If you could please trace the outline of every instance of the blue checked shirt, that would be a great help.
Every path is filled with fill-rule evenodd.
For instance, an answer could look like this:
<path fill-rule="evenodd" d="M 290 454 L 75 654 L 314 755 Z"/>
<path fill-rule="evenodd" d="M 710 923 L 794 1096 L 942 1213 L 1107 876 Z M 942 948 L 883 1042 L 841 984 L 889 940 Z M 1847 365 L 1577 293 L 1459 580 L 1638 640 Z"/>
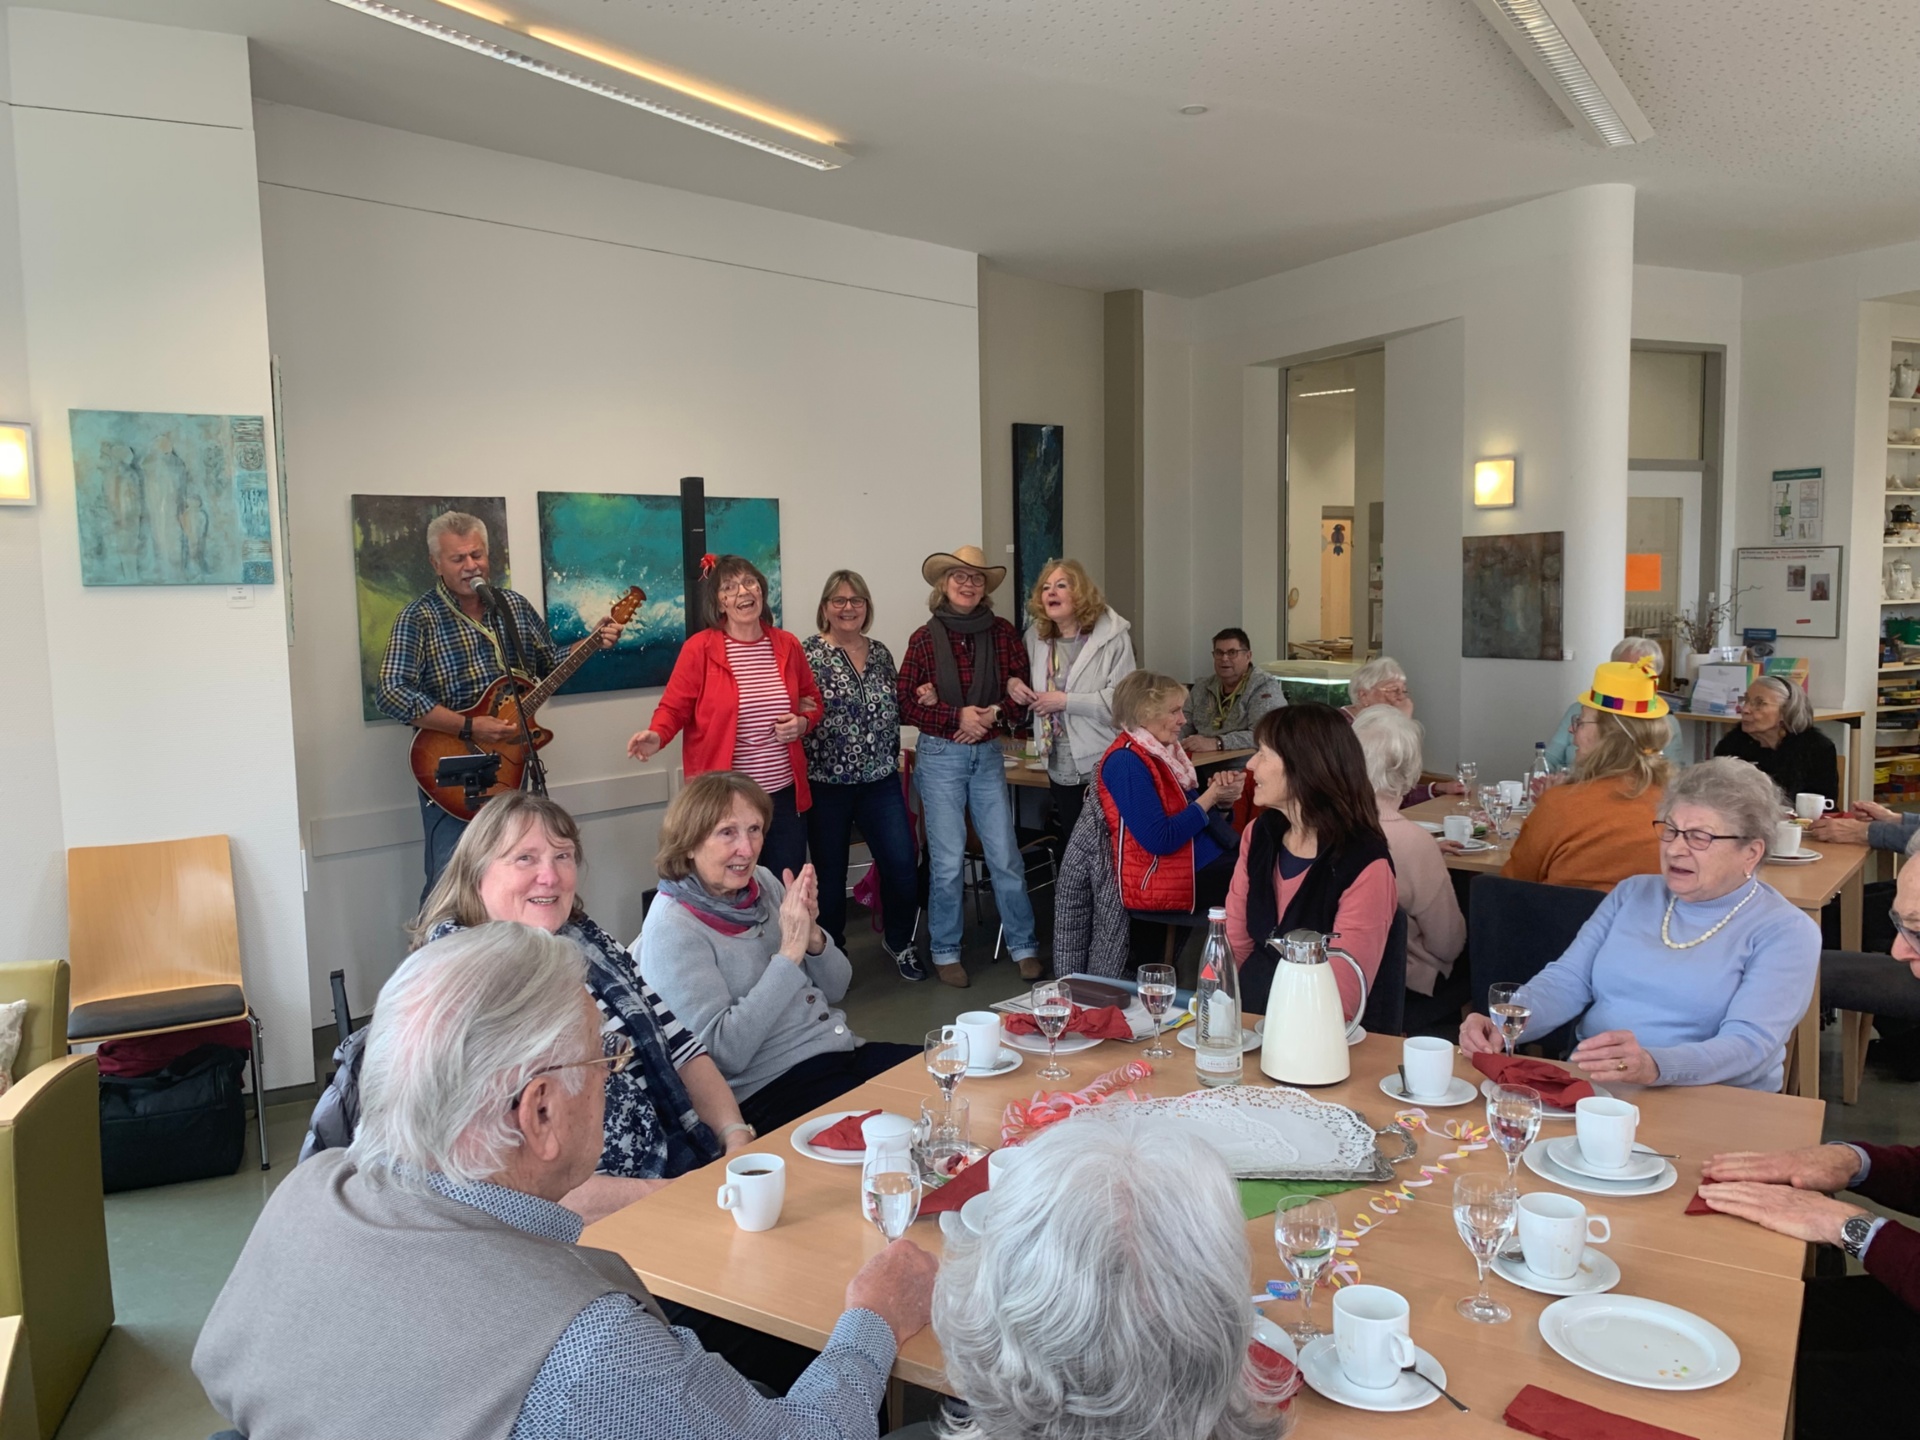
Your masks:
<path fill-rule="evenodd" d="M 375 702 L 385 714 L 409 724 L 440 704 L 459 713 L 477 704 L 490 684 L 507 672 L 507 645 L 490 610 L 484 625 L 467 617 L 444 585 L 439 585 L 403 608 L 396 618 L 381 669 Z M 515 619 L 523 652 L 540 677 L 548 673 L 558 658 L 542 617 L 518 591 L 500 590 Z"/>
<path fill-rule="evenodd" d="M 820 1358 L 807 1368 L 784 1399 L 764 1398 L 721 1358 L 707 1354 L 691 1331 L 664 1328 L 630 1295 L 612 1292 L 585 1308 L 556 1341 L 528 1391 L 509 1440 L 851 1440 L 877 1437 L 877 1413 L 897 1350 L 891 1328 L 875 1312 L 853 1309 L 842 1316 Z M 457 1186 L 435 1173 L 430 1181 L 436 1191 L 524 1232 L 577 1245 L 584 1224 L 578 1215 L 544 1199 L 486 1183 Z"/>

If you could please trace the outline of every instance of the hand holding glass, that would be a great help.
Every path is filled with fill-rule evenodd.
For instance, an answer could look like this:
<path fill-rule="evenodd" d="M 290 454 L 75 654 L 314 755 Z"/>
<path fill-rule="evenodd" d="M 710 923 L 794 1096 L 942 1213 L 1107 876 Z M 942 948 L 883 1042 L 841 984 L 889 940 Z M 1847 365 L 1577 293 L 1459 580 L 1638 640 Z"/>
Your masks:
<path fill-rule="evenodd" d="M 1138 991 L 1141 1001 L 1154 1023 L 1154 1035 L 1151 1045 L 1140 1053 L 1147 1058 L 1168 1058 L 1174 1052 L 1162 1043 L 1162 1022 L 1175 997 L 1177 988 L 1175 968 L 1169 964 L 1140 965 L 1138 973 Z"/>
<path fill-rule="evenodd" d="M 1490 1016 L 1501 1031 L 1505 1052 L 1510 1058 L 1513 1054 L 1519 1038 L 1524 1034 L 1531 1017 L 1531 1007 L 1517 998 L 1522 985 L 1513 983 L 1501 983 L 1490 986 L 1488 998 Z"/>
<path fill-rule="evenodd" d="M 1322 1333 L 1311 1321 L 1312 1294 L 1320 1277 L 1331 1267 L 1339 1237 L 1339 1216 L 1332 1202 L 1324 1198 L 1296 1197 L 1291 1201 L 1284 1201 L 1275 1214 L 1275 1244 L 1280 1257 L 1299 1284 L 1303 1307 L 1302 1320 L 1286 1329 L 1300 1348 Z"/>

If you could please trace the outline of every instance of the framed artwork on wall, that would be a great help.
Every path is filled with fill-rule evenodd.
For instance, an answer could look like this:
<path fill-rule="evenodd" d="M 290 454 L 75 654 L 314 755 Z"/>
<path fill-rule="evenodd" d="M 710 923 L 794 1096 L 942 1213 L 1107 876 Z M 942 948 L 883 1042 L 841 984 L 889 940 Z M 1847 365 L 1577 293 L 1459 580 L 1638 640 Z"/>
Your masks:
<path fill-rule="evenodd" d="M 1501 658 L 1556 661 L 1563 659 L 1563 613 L 1564 531 L 1515 535 L 1473 536 L 1463 538 L 1463 605 L 1462 656 L 1472 658 Z"/>
<path fill-rule="evenodd" d="M 1064 556 L 1063 483 L 1063 426 L 1017 423 L 1012 425 L 1012 472 L 1015 555 L 1016 609 L 1023 606 L 1040 578 L 1040 570 L 1050 560 Z"/>

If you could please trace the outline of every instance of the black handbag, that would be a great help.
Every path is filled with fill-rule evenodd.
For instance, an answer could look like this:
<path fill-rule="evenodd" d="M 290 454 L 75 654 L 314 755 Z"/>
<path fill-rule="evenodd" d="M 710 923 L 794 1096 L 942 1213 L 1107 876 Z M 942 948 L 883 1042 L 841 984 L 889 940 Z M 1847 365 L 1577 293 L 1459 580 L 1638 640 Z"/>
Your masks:
<path fill-rule="evenodd" d="M 209 1043 L 186 1053 L 158 1072 L 140 1076 L 101 1075 L 99 1083 L 104 1191 L 113 1192 L 233 1174 L 238 1170 L 244 1152 L 245 1128 L 242 1075 L 249 1061 L 246 1050 Z"/>

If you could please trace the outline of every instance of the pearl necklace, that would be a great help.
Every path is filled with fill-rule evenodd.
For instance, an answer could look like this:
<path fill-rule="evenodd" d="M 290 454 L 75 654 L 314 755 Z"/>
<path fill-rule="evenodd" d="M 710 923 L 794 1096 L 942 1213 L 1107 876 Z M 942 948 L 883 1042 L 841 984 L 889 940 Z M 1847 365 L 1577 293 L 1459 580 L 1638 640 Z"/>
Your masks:
<path fill-rule="evenodd" d="M 1690 941 L 1676 942 L 1671 939 L 1669 926 L 1678 897 L 1671 895 L 1663 917 L 1660 934 L 1664 946 L 1673 950 L 1682 950 L 1696 947 L 1711 938 L 1727 925 L 1749 902 L 1758 893 L 1759 885 L 1750 875 L 1748 893 L 1723 917 L 1702 935 Z"/>

